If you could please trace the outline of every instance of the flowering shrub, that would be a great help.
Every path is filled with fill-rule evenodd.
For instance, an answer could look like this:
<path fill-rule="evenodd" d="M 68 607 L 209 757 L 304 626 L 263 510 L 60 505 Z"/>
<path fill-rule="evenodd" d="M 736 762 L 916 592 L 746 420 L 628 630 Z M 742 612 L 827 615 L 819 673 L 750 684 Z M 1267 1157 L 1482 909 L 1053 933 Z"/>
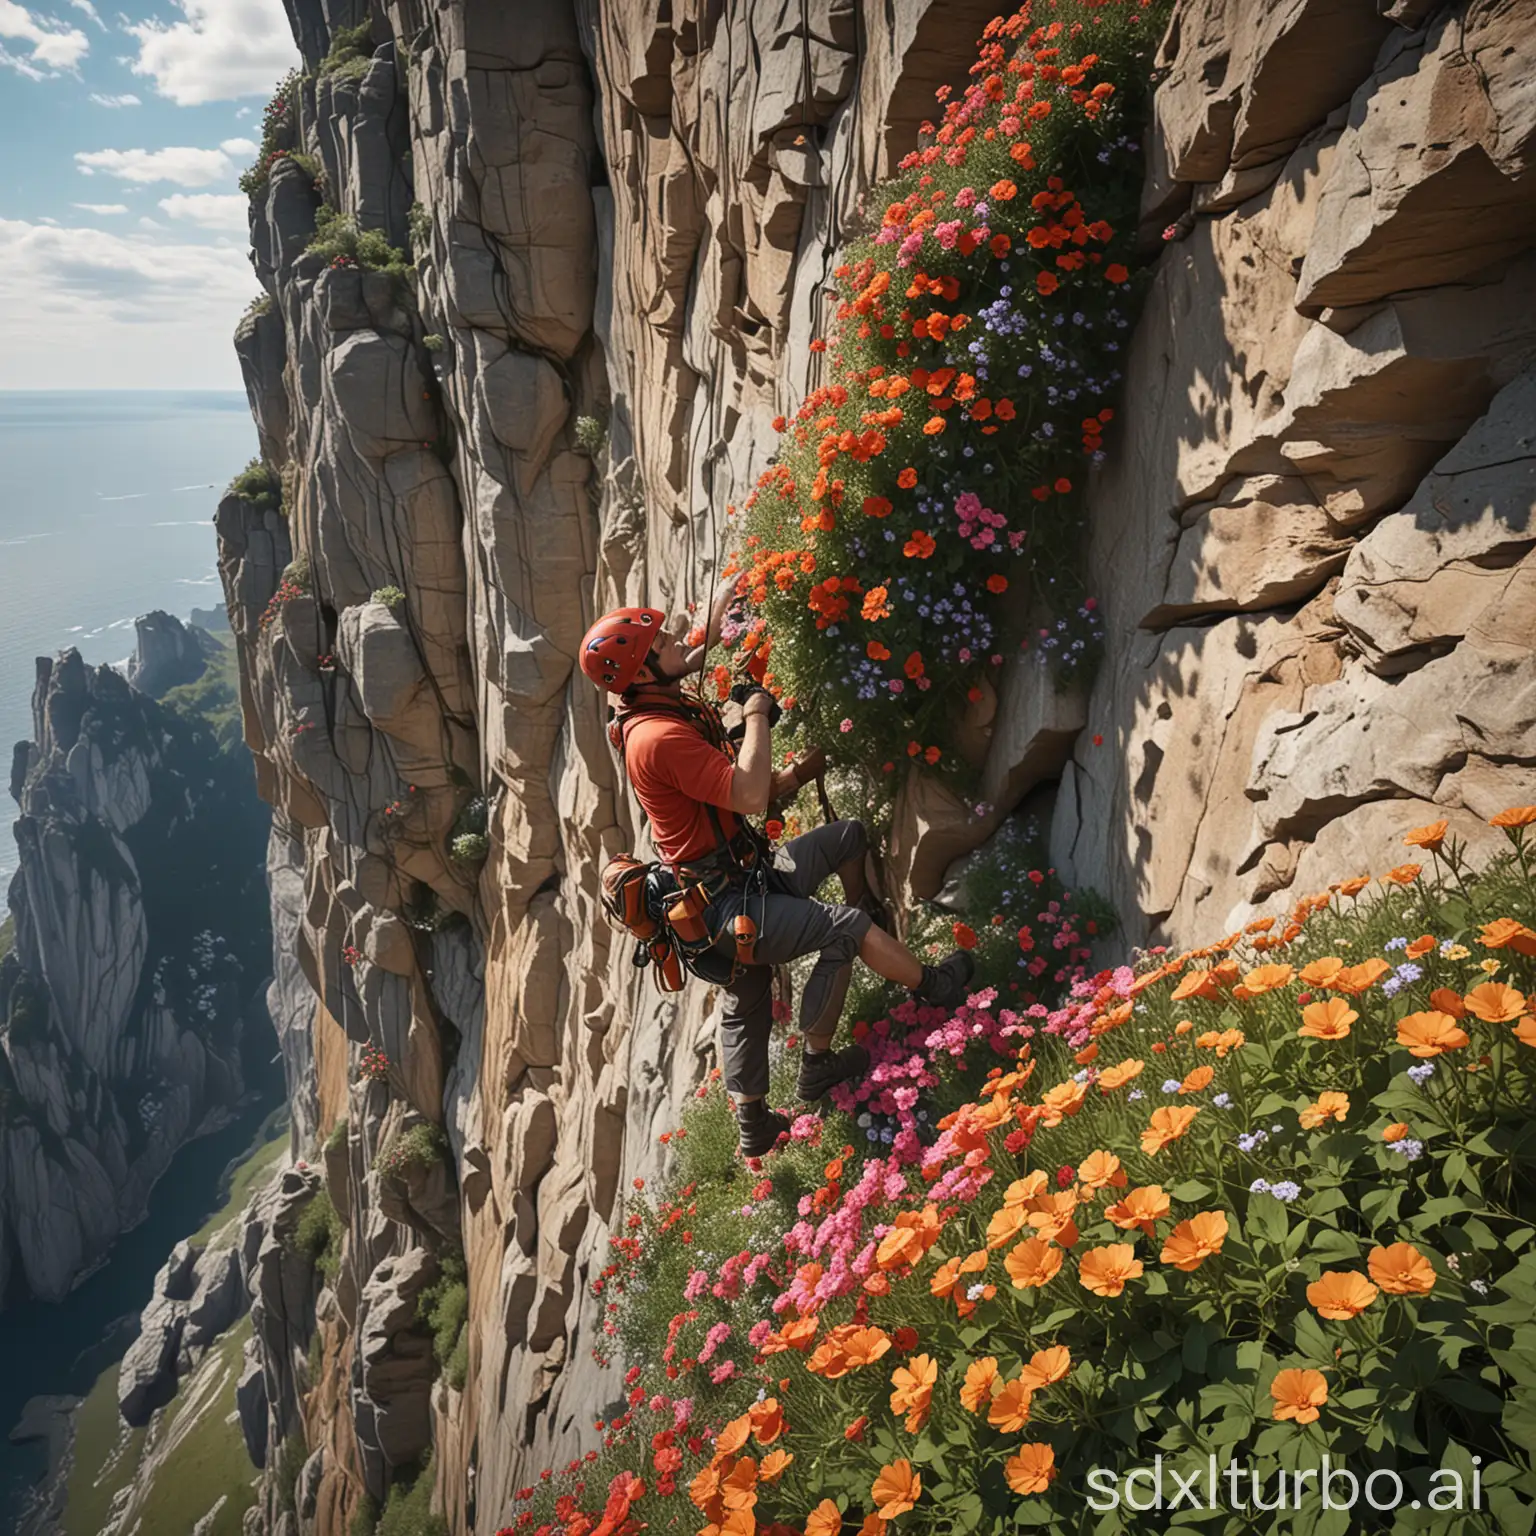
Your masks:
<path fill-rule="evenodd" d="M 446 1136 L 441 1127 L 430 1123 L 421 1123 L 394 1138 L 379 1154 L 374 1163 L 374 1170 L 384 1177 L 400 1177 L 413 1168 L 427 1168 L 434 1162 L 447 1155 L 448 1147 Z"/>
<path fill-rule="evenodd" d="M 270 628 L 276 621 L 286 603 L 308 594 L 307 583 L 293 575 L 285 574 L 280 581 L 279 585 L 265 607 L 259 619 L 259 629 L 264 631 Z"/>
<path fill-rule="evenodd" d="M 301 80 L 299 72 L 295 70 L 289 72 L 279 83 L 263 113 L 262 136 L 256 162 L 241 175 L 239 183 L 240 192 L 253 197 L 265 191 L 272 167 L 289 149 L 280 146 L 283 140 L 291 137 L 297 121 L 297 106 Z"/>
<path fill-rule="evenodd" d="M 779 1151 L 744 1165 L 724 1093 L 709 1083 L 668 1143 L 673 1170 L 654 1195 L 640 1187 L 612 1240 L 612 1262 L 593 1283 L 626 1370 L 627 1408 L 602 1430 L 603 1448 L 519 1493 L 513 1529 L 566 1536 L 635 1530 L 828 1536 L 854 1532 L 1126 1529 L 1122 1515 L 1084 1524 L 1089 1471 L 1163 1463 L 1180 1478 L 1235 1459 L 1272 1497 L 1280 1469 L 1317 1468 L 1324 1453 L 1358 1477 L 1382 1468 L 1428 1508 L 1413 1529 L 1529 1530 L 1536 1487 L 1536 1246 L 1536 896 L 1527 841 L 1536 806 L 1495 816 L 1512 849 L 1474 877 L 1439 823 L 1407 834 L 1426 861 L 1335 886 L 1192 952 L 1147 952 L 1073 987 L 1060 1006 L 1021 1016 L 987 988 L 956 1013 L 913 1009 L 907 1041 L 936 1077 L 915 1099 L 937 1111 L 930 1131 L 862 1150 L 846 1113 L 799 1116 Z M 1231 1504 L 1201 1526 L 1230 1533 L 1256 1527 Z M 1448 1511 L 1451 1473 L 1463 1478 L 1461 1512 Z M 1482 1514 L 1468 1515 L 1474 1471 Z"/>
<path fill-rule="evenodd" d="M 1032 20 L 1030 4 L 988 26 L 969 86 L 870 201 L 879 206 L 836 270 L 840 300 L 832 336 L 811 346 L 827 354 L 828 378 L 781 427 L 780 450 L 744 505 L 745 547 L 737 588 L 754 612 L 727 637 L 758 678 L 799 706 L 819 737 L 864 708 L 852 750 L 870 766 L 906 754 L 953 769 L 951 738 L 958 700 L 978 701 L 1007 654 L 1023 649 L 1067 678 L 1089 666 L 1101 629 L 1096 602 L 1083 590 L 1079 559 L 1085 474 L 1101 458 L 1120 374 L 1118 353 L 1133 319 L 1131 242 L 1142 170 L 1137 136 L 1158 12 L 1146 0 L 1058 0 Z"/>
<path fill-rule="evenodd" d="M 357 1074 L 358 1080 L 364 1082 L 387 1082 L 391 1068 L 391 1063 L 386 1053 L 379 1047 L 371 1045 L 364 1049 L 359 1062 Z"/>

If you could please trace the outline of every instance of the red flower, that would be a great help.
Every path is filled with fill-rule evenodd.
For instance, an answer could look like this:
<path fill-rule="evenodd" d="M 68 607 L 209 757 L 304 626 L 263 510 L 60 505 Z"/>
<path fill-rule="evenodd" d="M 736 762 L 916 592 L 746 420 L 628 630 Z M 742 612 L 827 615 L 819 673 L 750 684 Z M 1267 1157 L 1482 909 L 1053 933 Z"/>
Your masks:
<path fill-rule="evenodd" d="M 1006 590 L 1008 586 L 1007 578 L 997 572 L 988 577 L 986 584 L 988 590 L 995 594 L 1000 594 Z"/>
<path fill-rule="evenodd" d="M 897 485 L 903 489 L 913 489 L 917 482 L 917 474 L 915 468 L 908 466 L 901 471 L 897 478 Z"/>
<path fill-rule="evenodd" d="M 954 941 L 958 947 L 964 950 L 971 950 L 975 948 L 978 942 L 977 933 L 968 925 L 963 922 L 955 921 L 952 929 Z"/>
<path fill-rule="evenodd" d="M 1118 263 L 1112 263 L 1105 270 L 1105 277 L 1109 282 L 1117 284 L 1123 283 L 1128 280 L 1129 274 L 1127 268 L 1123 265 Z"/>
<path fill-rule="evenodd" d="M 768 838 L 776 841 L 783 835 L 784 825 L 780 819 L 771 819 L 765 823 L 764 831 Z"/>
<path fill-rule="evenodd" d="M 1055 292 L 1060 285 L 1059 280 L 1054 273 L 1047 271 L 1042 271 L 1037 274 L 1036 281 L 1037 289 L 1041 295 L 1047 296 Z"/>

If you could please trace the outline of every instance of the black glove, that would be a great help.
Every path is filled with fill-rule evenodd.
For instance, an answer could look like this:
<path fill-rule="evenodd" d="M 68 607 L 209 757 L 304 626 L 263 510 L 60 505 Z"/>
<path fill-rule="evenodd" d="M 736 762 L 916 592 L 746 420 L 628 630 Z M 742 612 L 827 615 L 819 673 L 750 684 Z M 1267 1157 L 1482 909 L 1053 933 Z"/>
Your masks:
<path fill-rule="evenodd" d="M 768 715 L 769 728 L 776 726 L 781 718 L 782 710 L 778 702 L 769 691 L 755 682 L 747 681 L 736 684 L 731 690 L 730 695 L 731 700 L 739 705 L 745 706 L 750 698 L 758 694 L 763 694 L 769 697 L 772 702 Z"/>

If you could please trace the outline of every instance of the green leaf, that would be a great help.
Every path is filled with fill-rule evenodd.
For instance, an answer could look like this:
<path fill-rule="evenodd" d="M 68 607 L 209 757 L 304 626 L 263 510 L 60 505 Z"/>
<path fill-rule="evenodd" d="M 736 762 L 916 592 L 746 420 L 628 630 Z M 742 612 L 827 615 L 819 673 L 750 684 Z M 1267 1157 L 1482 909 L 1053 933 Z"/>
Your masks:
<path fill-rule="evenodd" d="M 1283 1243 L 1289 1229 L 1289 1219 L 1284 1203 L 1268 1193 L 1259 1192 L 1249 1198 L 1245 1227 L 1251 1239 L 1255 1235 L 1275 1244 Z"/>
<path fill-rule="evenodd" d="M 1486 1388 L 1463 1377 L 1445 1377 L 1434 1382 L 1432 1389 L 1434 1394 L 1470 1411 L 1495 1416 L 1500 1414 L 1504 1406 L 1500 1398 Z"/>
<path fill-rule="evenodd" d="M 1188 1179 L 1171 1188 L 1169 1192 L 1174 1199 L 1181 1202 L 1192 1203 L 1204 1201 L 1212 1195 L 1213 1191 L 1211 1186 L 1197 1179 Z"/>

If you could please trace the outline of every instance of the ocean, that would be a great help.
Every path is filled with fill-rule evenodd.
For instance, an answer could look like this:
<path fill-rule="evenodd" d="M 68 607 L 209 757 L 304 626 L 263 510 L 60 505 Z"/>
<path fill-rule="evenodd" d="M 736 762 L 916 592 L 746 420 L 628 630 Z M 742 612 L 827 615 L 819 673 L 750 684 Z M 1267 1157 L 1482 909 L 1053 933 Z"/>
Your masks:
<path fill-rule="evenodd" d="M 0 391 L 0 917 L 16 857 L 13 828 L 17 809 L 6 791 L 12 745 L 30 737 L 34 658 L 74 646 L 89 663 L 120 662 L 133 650 L 133 618 L 157 608 L 186 619 L 192 609 L 222 607 L 212 517 L 223 488 L 257 451 L 256 435 L 243 392 Z"/>

